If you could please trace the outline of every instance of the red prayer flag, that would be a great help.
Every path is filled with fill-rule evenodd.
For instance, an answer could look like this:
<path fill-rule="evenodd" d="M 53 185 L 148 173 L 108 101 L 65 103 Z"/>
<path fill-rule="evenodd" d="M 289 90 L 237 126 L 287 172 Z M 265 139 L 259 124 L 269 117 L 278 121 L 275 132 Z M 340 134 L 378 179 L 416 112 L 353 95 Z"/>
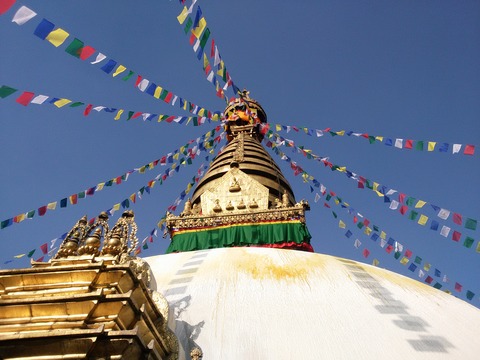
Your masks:
<path fill-rule="evenodd" d="M 432 283 L 434 279 L 430 276 L 427 276 L 427 278 L 425 280 L 426 283 L 430 284 Z"/>
<path fill-rule="evenodd" d="M 16 100 L 16 102 L 24 106 L 26 106 L 28 105 L 35 95 L 34 93 L 30 92 L 23 92 Z"/>
<path fill-rule="evenodd" d="M 48 252 L 48 245 L 49 244 L 45 243 L 41 245 L 40 248 L 43 254 L 47 254 Z"/>
<path fill-rule="evenodd" d="M 84 112 L 84 116 L 87 116 L 91 111 L 93 107 L 93 105 L 92 104 L 88 104 L 85 109 Z"/>
<path fill-rule="evenodd" d="M 398 198 L 400 203 L 404 203 L 404 202 L 406 195 L 402 193 L 399 193 L 399 197 Z"/>
<path fill-rule="evenodd" d="M 368 249 L 364 249 L 363 251 L 363 255 L 365 258 L 369 258 L 368 257 L 370 253 Z"/>
<path fill-rule="evenodd" d="M 4 14 L 6 12 L 13 6 L 16 1 L 17 0 L 0 0 L 0 15 Z"/>
<path fill-rule="evenodd" d="M 408 207 L 406 205 L 402 205 L 402 206 L 399 210 L 402 215 L 403 215 L 408 211 Z"/>
<path fill-rule="evenodd" d="M 405 257 L 410 258 L 412 255 L 412 251 L 407 249 L 404 255 Z"/>
<path fill-rule="evenodd" d="M 411 140 L 407 139 L 405 143 L 404 148 L 408 149 L 412 149 L 413 145 L 413 140 Z"/>
<path fill-rule="evenodd" d="M 192 33 L 189 40 L 190 45 L 193 45 L 195 41 L 196 38 L 194 34 L 193 35 L 193 31 Z"/>
<path fill-rule="evenodd" d="M 454 231 L 452 235 L 452 239 L 453 241 L 457 241 L 457 242 L 459 241 L 461 237 L 461 233 L 457 231 Z"/>
<path fill-rule="evenodd" d="M 212 39 L 211 46 L 211 50 L 210 57 L 213 58 L 214 58 L 215 54 L 215 43 L 214 39 Z"/>
<path fill-rule="evenodd" d="M 462 285 L 457 282 L 455 284 L 455 289 L 457 292 L 461 292 L 462 290 Z"/>
<path fill-rule="evenodd" d="M 39 262 L 43 262 L 44 258 L 44 256 L 41 257 L 34 261 Z"/>
<path fill-rule="evenodd" d="M 137 87 L 140 83 L 142 80 L 142 76 L 138 75 L 135 83 L 135 87 Z"/>
<path fill-rule="evenodd" d="M 392 245 L 388 245 L 385 249 L 386 252 L 390 254 L 393 249 L 393 246 Z"/>
<path fill-rule="evenodd" d="M 41 216 L 45 215 L 45 214 L 47 211 L 47 206 L 43 206 L 38 209 L 38 214 Z"/>
<path fill-rule="evenodd" d="M 457 213 L 453 213 L 453 222 L 459 225 L 462 225 L 462 215 Z"/>
<path fill-rule="evenodd" d="M 166 96 L 164 100 L 166 103 L 170 103 L 171 99 L 172 99 L 173 95 L 170 91 Z"/>
<path fill-rule="evenodd" d="M 134 115 L 130 118 L 133 119 L 137 118 L 142 115 L 142 112 L 138 112 L 134 113 Z"/>
<path fill-rule="evenodd" d="M 365 226 L 368 226 L 370 223 L 371 222 L 367 219 L 363 219 L 365 220 L 363 222 Z"/>
<path fill-rule="evenodd" d="M 76 194 L 74 194 L 69 197 L 70 199 L 71 204 L 75 205 L 76 203 L 77 205 L 78 195 Z"/>
<path fill-rule="evenodd" d="M 79 56 L 81 60 L 85 60 L 91 56 L 95 51 L 95 49 L 93 47 L 89 46 L 84 46 L 80 51 L 80 56 Z"/>
<path fill-rule="evenodd" d="M 465 145 L 464 154 L 467 155 L 473 155 L 475 150 L 475 146 L 473 145 Z"/>

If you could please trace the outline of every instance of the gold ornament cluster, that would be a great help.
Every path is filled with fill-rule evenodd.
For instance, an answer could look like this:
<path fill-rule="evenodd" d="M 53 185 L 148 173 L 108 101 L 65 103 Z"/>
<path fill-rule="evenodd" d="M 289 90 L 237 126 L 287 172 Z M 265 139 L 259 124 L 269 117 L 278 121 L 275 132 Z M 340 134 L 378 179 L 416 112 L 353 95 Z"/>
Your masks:
<path fill-rule="evenodd" d="M 70 256 L 80 256 L 84 255 L 103 256 L 127 256 L 131 254 L 138 245 L 138 239 L 136 235 L 138 229 L 134 219 L 134 212 L 127 209 L 117 221 L 115 225 L 110 229 L 108 223 L 108 214 L 103 212 L 98 216 L 93 224 L 89 226 L 86 216 L 82 217 L 67 234 L 54 259 L 66 258 Z"/>

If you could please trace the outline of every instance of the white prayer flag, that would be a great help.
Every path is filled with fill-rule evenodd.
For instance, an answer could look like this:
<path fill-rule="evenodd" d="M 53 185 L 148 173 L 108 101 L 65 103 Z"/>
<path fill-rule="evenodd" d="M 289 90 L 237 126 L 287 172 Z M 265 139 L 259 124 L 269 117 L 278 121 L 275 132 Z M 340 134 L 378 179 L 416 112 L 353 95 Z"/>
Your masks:
<path fill-rule="evenodd" d="M 444 225 L 443 227 L 442 225 L 442 228 L 440 232 L 440 236 L 441 235 L 445 237 L 447 237 L 451 229 L 451 228 Z"/>
<path fill-rule="evenodd" d="M 106 59 L 106 55 L 105 55 L 101 53 L 99 53 L 96 58 L 92 63 L 91 61 L 91 64 L 95 64 L 99 63 L 105 59 Z"/>
<path fill-rule="evenodd" d="M 438 214 L 437 216 L 444 220 L 445 220 L 449 217 L 450 213 L 450 211 L 445 209 L 441 209 Z"/>
<path fill-rule="evenodd" d="M 43 95 L 39 95 L 35 97 L 31 102 L 33 104 L 42 104 L 50 97 Z"/>
<path fill-rule="evenodd" d="M 400 148 L 404 147 L 403 146 L 403 139 L 396 139 L 395 142 L 395 147 Z"/>
<path fill-rule="evenodd" d="M 15 14 L 12 20 L 12 22 L 14 22 L 18 24 L 19 25 L 23 25 L 37 15 L 37 13 L 25 6 L 21 6 Z"/>
<path fill-rule="evenodd" d="M 398 208 L 399 202 L 395 200 L 392 200 L 389 207 L 390 209 L 395 210 Z"/>
<path fill-rule="evenodd" d="M 460 144 L 453 144 L 452 153 L 454 154 L 459 153 L 462 145 Z"/>

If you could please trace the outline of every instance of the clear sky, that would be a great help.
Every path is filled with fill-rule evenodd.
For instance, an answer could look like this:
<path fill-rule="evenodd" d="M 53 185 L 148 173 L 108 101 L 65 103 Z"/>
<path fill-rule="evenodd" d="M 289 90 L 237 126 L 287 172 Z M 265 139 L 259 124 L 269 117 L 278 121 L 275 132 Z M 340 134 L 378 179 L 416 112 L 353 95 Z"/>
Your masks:
<path fill-rule="evenodd" d="M 429 217 L 425 227 L 394 210 L 380 197 L 368 189 L 358 189 L 356 181 L 288 149 L 280 149 L 372 223 L 415 254 L 404 266 L 354 225 L 351 215 L 330 200 L 331 209 L 324 207 L 325 198 L 315 203 L 310 187 L 294 176 L 288 164 L 272 153 L 293 187 L 297 200 L 304 198 L 312 204 L 307 220 L 315 251 L 369 263 L 378 258 L 379 266 L 422 281 L 429 275 L 464 300 L 468 289 L 476 294 L 471 303 L 480 306 L 480 253 L 474 251 L 480 239 L 480 227 L 474 231 L 437 217 L 432 204 L 472 219 L 479 219 L 480 150 L 479 146 L 480 124 L 480 3 L 476 1 L 254 1 L 198 1 L 211 33 L 206 49 L 209 54 L 212 37 L 232 78 L 239 88 L 247 88 L 266 110 L 270 123 L 318 129 L 343 130 L 383 137 L 438 142 L 434 152 L 400 149 L 352 135 L 311 137 L 301 132 L 278 133 L 342 167 L 428 204 L 417 211 Z M 197 126 L 150 122 L 138 118 L 127 122 L 125 113 L 119 121 L 114 120 L 115 113 L 94 112 L 85 118 L 84 108 L 57 107 L 51 104 L 21 106 L 15 101 L 23 91 L 131 111 L 182 116 L 190 115 L 177 106 L 171 106 L 135 88 L 135 76 L 139 74 L 183 98 L 212 110 L 223 110 L 225 103 L 215 95 L 215 89 L 206 79 L 202 67 L 176 18 L 183 7 L 176 1 L 154 1 L 32 0 L 17 3 L 0 18 L 0 83 L 20 90 L 0 101 L 2 170 L 0 174 L 0 220 L 4 220 L 85 190 L 159 158 L 214 128 L 218 123 Z M 28 267 L 28 257 L 13 258 L 36 248 L 33 258 L 41 256 L 40 246 L 68 231 L 84 213 L 92 217 L 129 197 L 166 169 L 159 166 L 143 174 L 135 173 L 120 185 L 108 187 L 64 209 L 57 209 L 0 230 L 1 268 Z M 146 237 L 197 171 L 205 154 L 133 204 L 141 240 Z M 71 34 L 59 48 L 33 34 L 43 17 Z M 84 62 L 66 53 L 65 49 L 75 36 L 98 51 Z M 111 58 L 136 74 L 127 82 L 100 69 Z M 39 14 L 22 26 L 10 22 L 15 12 L 23 4 Z M 417 255 L 433 266 L 422 278 L 407 269 Z M 149 256 L 164 253 L 169 241 L 159 236 L 140 255 Z M 447 238 L 430 229 L 431 219 L 452 228 Z M 477 146 L 474 156 L 463 155 L 465 143 Z M 99 51 L 108 57 L 101 64 L 90 65 Z M 467 235 L 476 240 L 470 249 L 462 245 Z M 463 144 L 460 154 L 452 154 L 452 144 Z M 437 151 L 442 142 L 450 145 L 448 153 Z M 459 242 L 451 241 L 454 229 L 462 234 Z M 455 281 L 463 286 L 461 293 L 454 291 Z M 113 225 L 122 211 L 117 211 L 109 223 Z M 358 250 L 353 246 L 356 237 L 362 244 Z M 354 234 L 350 239 L 344 235 L 348 229 Z M 363 256 L 364 248 L 371 252 L 367 259 Z M 346 224 L 346 229 L 339 228 L 339 219 Z M 435 277 L 435 268 L 441 271 L 441 277 Z M 441 282 L 446 273 L 449 282 Z"/>

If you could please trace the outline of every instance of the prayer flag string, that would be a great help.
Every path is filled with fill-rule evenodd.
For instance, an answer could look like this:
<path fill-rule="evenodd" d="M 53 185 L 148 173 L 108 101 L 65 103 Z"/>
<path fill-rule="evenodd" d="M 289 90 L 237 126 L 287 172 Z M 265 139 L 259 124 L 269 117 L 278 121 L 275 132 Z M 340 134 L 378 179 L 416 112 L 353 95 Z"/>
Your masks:
<path fill-rule="evenodd" d="M 122 79 L 125 82 L 131 79 L 135 79 L 134 86 L 136 89 L 157 99 L 161 100 L 170 105 L 174 106 L 178 103 L 179 107 L 193 114 L 205 117 L 212 112 L 207 109 L 197 105 L 179 96 L 150 80 L 146 78 L 92 47 L 76 37 L 70 35 L 70 33 L 63 29 L 58 27 L 47 19 L 44 18 L 38 22 L 33 34 L 41 39 L 49 42 L 54 46 L 58 48 L 63 46 L 65 52 L 74 57 L 83 61 L 90 59 L 95 55 L 94 60 L 89 62 L 113 78 L 117 77 Z M 36 17 L 37 13 L 31 9 L 25 6 L 21 6 L 14 14 L 12 21 L 18 25 L 22 25 Z M 73 39 L 68 45 L 64 45 L 68 38 Z"/>
<path fill-rule="evenodd" d="M 61 98 L 38 94 L 28 91 L 22 91 L 15 101 L 23 106 L 27 106 L 31 104 L 38 105 L 54 105 L 57 109 L 66 107 L 69 108 L 79 108 L 83 109 L 83 115 L 86 116 L 90 115 L 92 111 L 110 113 L 116 121 L 124 118 L 128 121 L 141 118 L 145 121 L 151 121 L 183 124 L 187 125 L 191 123 L 195 126 L 203 125 L 208 122 L 221 120 L 222 115 L 221 111 L 215 111 L 214 113 L 208 112 L 206 116 L 179 116 L 160 114 L 154 114 L 146 112 L 134 111 L 116 107 L 109 107 L 101 105 L 96 105 L 80 101 L 75 101 L 65 98 Z M 9 86 L 3 85 L 0 89 L 0 98 L 5 98 L 10 96 L 19 90 Z"/>

